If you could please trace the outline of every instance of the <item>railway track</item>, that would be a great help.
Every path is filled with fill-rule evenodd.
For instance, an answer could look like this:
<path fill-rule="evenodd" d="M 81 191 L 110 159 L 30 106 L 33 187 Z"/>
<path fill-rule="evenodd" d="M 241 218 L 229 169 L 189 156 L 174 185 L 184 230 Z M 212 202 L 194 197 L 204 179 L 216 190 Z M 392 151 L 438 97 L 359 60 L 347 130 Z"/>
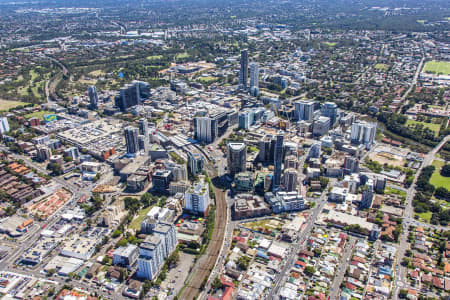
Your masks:
<path fill-rule="evenodd" d="M 213 187 L 216 199 L 215 221 L 212 238 L 204 255 L 200 257 L 198 267 L 194 270 L 194 274 L 186 287 L 180 297 L 180 299 L 187 300 L 195 299 L 201 290 L 216 262 L 220 253 L 225 234 L 227 207 L 225 193 L 223 190 Z M 213 179 L 216 174 L 216 170 L 208 163 L 207 169 L 208 175 Z"/>

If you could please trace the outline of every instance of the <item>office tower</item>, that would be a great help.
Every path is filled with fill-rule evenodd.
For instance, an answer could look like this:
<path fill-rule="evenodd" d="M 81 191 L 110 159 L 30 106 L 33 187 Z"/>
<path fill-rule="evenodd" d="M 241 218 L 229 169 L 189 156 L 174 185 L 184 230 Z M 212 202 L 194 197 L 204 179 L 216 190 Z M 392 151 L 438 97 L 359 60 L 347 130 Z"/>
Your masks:
<path fill-rule="evenodd" d="M 259 72 L 258 63 L 254 62 L 253 62 L 251 63 L 250 64 L 250 94 L 253 96 L 257 97 L 259 94 Z"/>
<path fill-rule="evenodd" d="M 88 87 L 88 93 L 90 101 L 90 107 L 93 109 L 97 109 L 98 107 L 98 95 L 96 89 L 97 88 L 93 85 L 92 85 Z"/>
<path fill-rule="evenodd" d="M 366 183 L 362 188 L 362 195 L 360 207 L 363 208 L 370 208 L 372 205 L 373 198 L 374 184 L 372 179 L 368 179 L 368 180 Z"/>
<path fill-rule="evenodd" d="M 118 107 L 123 111 L 125 111 L 132 106 L 140 104 L 143 99 L 147 99 L 150 95 L 150 86 L 148 83 L 140 81 L 132 81 L 132 83 L 125 85 L 119 90 L 119 95 L 116 97 L 115 102 L 116 106 Z"/>
<path fill-rule="evenodd" d="M 80 155 L 79 151 L 77 147 L 71 147 L 64 150 L 64 155 L 69 157 L 73 159 L 73 160 L 77 160 L 78 159 Z"/>
<path fill-rule="evenodd" d="M 332 102 L 325 102 L 322 108 L 321 114 L 322 112 L 322 116 L 328 117 L 330 120 L 330 128 L 334 125 L 337 119 L 337 109 L 338 109 L 336 104 Z"/>
<path fill-rule="evenodd" d="M 187 180 L 187 176 L 186 165 L 184 164 L 178 164 L 171 161 L 165 161 L 164 164 L 165 169 L 171 171 L 172 175 L 172 180 L 175 181 L 182 181 Z"/>
<path fill-rule="evenodd" d="M 189 172 L 193 175 L 195 176 L 202 172 L 203 166 L 203 160 L 201 155 L 196 153 L 189 152 L 187 153 L 188 157 L 188 162 Z"/>
<path fill-rule="evenodd" d="M 274 152 L 274 166 L 273 187 L 273 191 L 277 191 L 280 187 L 281 183 L 282 168 L 283 154 L 283 146 L 284 134 L 281 132 L 279 132 L 276 137 L 276 140 Z"/>
<path fill-rule="evenodd" d="M 359 121 L 352 124 L 351 133 L 351 141 L 354 143 L 362 144 L 366 145 L 366 148 L 369 148 L 374 144 L 375 140 L 377 127 L 377 123 L 371 123 L 363 121 Z"/>
<path fill-rule="evenodd" d="M 204 177 L 202 178 L 191 187 L 185 192 L 185 210 L 191 213 L 206 216 L 209 208 L 210 203 L 209 192 L 209 188 L 208 184 L 204 182 Z"/>
<path fill-rule="evenodd" d="M 346 156 L 344 162 L 344 172 L 347 174 L 354 173 L 358 173 L 359 171 L 359 160 L 355 157 L 350 156 Z"/>
<path fill-rule="evenodd" d="M 244 113 L 239 114 L 238 121 L 239 119 L 238 125 L 239 129 L 248 129 L 251 125 L 250 120 L 250 116 L 248 111 L 246 112 L 242 112 Z"/>
<path fill-rule="evenodd" d="M 312 144 L 308 153 L 308 158 L 319 158 L 321 153 L 321 143 L 317 142 L 313 144 Z"/>
<path fill-rule="evenodd" d="M 314 101 L 299 101 L 301 102 L 296 102 L 295 105 L 294 116 L 295 120 L 302 121 L 300 120 L 310 121 L 313 119 L 314 107 Z"/>
<path fill-rule="evenodd" d="M 228 157 L 227 157 L 229 173 L 233 176 L 238 173 L 247 171 L 246 170 L 246 144 L 243 142 L 229 142 L 227 143 L 228 153 Z"/>
<path fill-rule="evenodd" d="M 217 128 L 214 123 L 212 119 L 208 117 L 195 117 L 194 120 L 194 137 L 198 142 L 209 143 L 213 142 L 216 139 L 217 135 Z"/>
<path fill-rule="evenodd" d="M 146 154 L 148 154 L 149 148 L 149 135 L 148 122 L 146 118 L 141 118 L 139 121 L 139 134 L 143 136 L 143 145 L 142 149 L 144 150 Z"/>
<path fill-rule="evenodd" d="M 284 170 L 284 178 L 283 176 L 284 182 L 284 186 L 285 190 L 289 192 L 296 191 L 297 187 L 297 176 L 298 174 L 296 169 L 291 168 Z"/>
<path fill-rule="evenodd" d="M 325 134 L 329 131 L 331 122 L 329 117 L 321 116 L 316 120 L 314 121 L 313 126 L 313 135 L 317 136 L 321 136 Z"/>
<path fill-rule="evenodd" d="M 135 154 L 140 151 L 139 150 L 138 133 L 138 128 L 130 126 L 126 127 L 124 132 L 125 136 L 127 151 L 128 154 Z"/>
<path fill-rule="evenodd" d="M 163 255 L 164 258 L 167 258 L 175 249 L 177 245 L 177 232 L 174 225 L 171 223 L 163 221 L 160 221 L 156 226 L 153 231 L 157 236 L 164 240 Z"/>
<path fill-rule="evenodd" d="M 172 179 L 172 172 L 169 170 L 157 170 L 157 171 L 153 173 L 152 178 L 153 188 L 154 190 L 159 192 L 163 192 L 167 190 Z"/>
<path fill-rule="evenodd" d="M 262 162 L 273 162 L 274 156 L 275 140 L 272 135 L 265 135 L 258 143 L 259 152 L 258 155 L 258 160 Z"/>
<path fill-rule="evenodd" d="M 0 117 L 0 133 L 3 134 L 9 131 L 10 129 L 8 119 L 5 117 Z"/>
<path fill-rule="evenodd" d="M 239 84 L 245 89 L 247 89 L 248 83 L 248 50 L 242 50 L 241 53 L 240 67 L 239 80 Z"/>
<path fill-rule="evenodd" d="M 285 167 L 286 169 L 291 168 L 297 169 L 299 164 L 298 159 L 296 155 L 289 155 L 288 157 L 286 153 L 285 162 Z"/>

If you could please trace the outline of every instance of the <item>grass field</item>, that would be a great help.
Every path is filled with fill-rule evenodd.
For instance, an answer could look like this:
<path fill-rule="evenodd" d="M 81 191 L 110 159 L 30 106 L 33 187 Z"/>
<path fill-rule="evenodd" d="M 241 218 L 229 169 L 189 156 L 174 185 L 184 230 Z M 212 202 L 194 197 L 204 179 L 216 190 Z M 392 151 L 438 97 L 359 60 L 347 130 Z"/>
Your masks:
<path fill-rule="evenodd" d="M 27 103 L 19 101 L 14 101 L 4 100 L 0 99 L 0 111 L 8 111 L 8 110 L 19 106 L 23 106 L 28 104 L 30 103 Z"/>
<path fill-rule="evenodd" d="M 49 111 L 45 111 L 45 110 L 43 111 L 39 111 L 24 115 L 25 118 L 27 119 L 35 117 L 40 119 L 43 120 L 44 115 L 53 114 L 53 112 Z"/>
<path fill-rule="evenodd" d="M 180 53 L 176 55 L 176 58 L 179 59 L 188 58 L 190 55 L 186 52 L 182 53 Z"/>
<path fill-rule="evenodd" d="M 387 64 L 379 63 L 375 65 L 375 69 L 379 70 L 380 71 L 386 71 L 390 68 L 389 67 Z"/>
<path fill-rule="evenodd" d="M 442 61 L 427 61 L 423 69 L 424 72 L 431 73 L 446 75 L 450 75 L 450 62 Z"/>
<path fill-rule="evenodd" d="M 442 161 L 436 160 L 435 159 L 431 165 L 435 166 L 435 170 L 432 175 L 430 182 L 435 188 L 442 187 L 447 188 L 445 189 L 450 190 L 450 182 L 449 178 L 441 176 L 440 171 L 442 167 L 445 163 Z"/>
<path fill-rule="evenodd" d="M 140 230 L 140 227 L 141 223 L 146 216 L 147 214 L 153 206 L 150 206 L 146 208 L 141 210 L 136 218 L 130 223 L 129 228 L 132 229 L 136 230 Z"/>
<path fill-rule="evenodd" d="M 420 122 L 413 120 L 408 119 L 406 123 L 407 126 L 412 125 L 413 127 L 418 124 L 422 124 L 423 126 L 428 128 L 433 131 L 434 131 L 436 136 L 440 133 L 439 132 L 441 126 L 440 124 L 428 123 L 424 122 Z"/>
<path fill-rule="evenodd" d="M 100 70 L 95 70 L 88 73 L 89 76 L 98 77 L 106 75 L 106 73 L 104 71 Z"/>
<path fill-rule="evenodd" d="M 329 47 L 333 47 L 336 46 L 337 43 L 335 42 L 324 42 L 325 45 Z"/>
<path fill-rule="evenodd" d="M 150 60 L 152 61 L 153 60 L 159 60 L 163 58 L 163 56 L 161 55 L 152 55 L 154 56 L 149 56 L 145 59 Z"/>
<path fill-rule="evenodd" d="M 210 76 L 206 76 L 208 77 L 200 77 L 199 80 L 201 83 L 209 84 L 214 82 L 218 80 L 218 77 Z"/>
<path fill-rule="evenodd" d="M 433 212 L 429 211 L 428 212 L 416 214 L 418 216 L 420 220 L 425 221 L 428 223 L 429 223 L 431 219 L 432 213 Z"/>

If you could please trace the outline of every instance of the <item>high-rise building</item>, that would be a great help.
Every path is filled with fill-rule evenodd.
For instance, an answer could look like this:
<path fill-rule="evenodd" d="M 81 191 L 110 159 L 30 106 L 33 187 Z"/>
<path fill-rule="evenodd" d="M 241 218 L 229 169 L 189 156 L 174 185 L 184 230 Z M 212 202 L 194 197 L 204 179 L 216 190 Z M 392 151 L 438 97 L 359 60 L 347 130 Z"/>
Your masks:
<path fill-rule="evenodd" d="M 0 133 L 3 134 L 9 131 L 10 129 L 8 119 L 5 117 L 0 117 Z"/>
<path fill-rule="evenodd" d="M 273 183 L 272 185 L 273 191 L 278 191 L 281 185 L 282 166 L 283 158 L 283 148 L 284 134 L 281 132 L 279 132 L 276 137 L 276 140 L 274 152 L 274 170 Z"/>
<path fill-rule="evenodd" d="M 152 178 L 153 188 L 154 190 L 159 192 L 163 192 L 167 190 L 172 179 L 172 172 L 169 170 L 157 170 L 157 171 L 153 173 Z"/>
<path fill-rule="evenodd" d="M 275 141 L 275 140 L 272 135 L 265 135 L 258 143 L 259 152 L 258 156 L 258 160 L 262 162 L 273 162 L 274 157 Z"/>
<path fill-rule="evenodd" d="M 297 177 L 298 173 L 296 169 L 290 168 L 289 168 L 284 171 L 284 178 L 283 176 L 284 182 L 284 186 L 285 190 L 289 192 L 296 191 L 297 187 Z"/>
<path fill-rule="evenodd" d="M 77 147 L 71 147 L 64 150 L 64 155 L 69 157 L 73 159 L 73 160 L 77 160 L 78 159 L 80 155 L 79 151 Z"/>
<path fill-rule="evenodd" d="M 172 180 L 175 181 L 183 181 L 187 180 L 187 174 L 186 165 L 184 164 L 178 164 L 171 161 L 165 161 L 164 163 L 165 169 L 171 171 L 172 175 Z"/>
<path fill-rule="evenodd" d="M 163 257 L 167 258 L 175 249 L 177 244 L 177 232 L 174 225 L 172 223 L 166 222 L 162 221 L 164 222 L 159 222 L 154 229 L 153 232 L 162 239 L 164 240 L 163 255 Z"/>
<path fill-rule="evenodd" d="M 233 176 L 238 173 L 247 171 L 246 170 L 246 144 L 243 142 L 229 142 L 227 143 L 228 153 L 228 165 L 229 173 Z"/>
<path fill-rule="evenodd" d="M 138 259 L 138 264 L 137 277 L 147 279 L 152 281 L 156 277 L 159 272 L 164 261 L 163 252 L 164 254 L 164 240 L 160 236 L 156 235 L 149 235 L 139 246 L 140 255 Z"/>
<path fill-rule="evenodd" d="M 323 106 L 321 112 L 322 116 L 328 117 L 330 120 L 330 127 L 334 126 L 335 122 L 336 124 L 337 116 L 337 112 L 338 108 L 336 104 L 332 102 L 325 102 Z"/>
<path fill-rule="evenodd" d="M 44 145 L 38 145 L 37 148 L 37 157 L 39 161 L 43 162 L 49 160 L 52 155 L 51 151 L 49 147 Z"/>
<path fill-rule="evenodd" d="M 123 111 L 124 111 L 131 107 L 135 105 L 141 104 L 142 99 L 147 99 L 150 95 L 150 86 L 148 83 L 140 81 L 132 81 L 132 83 L 124 86 L 120 89 L 119 94 L 115 99 L 117 108 L 118 107 Z"/>
<path fill-rule="evenodd" d="M 125 266 L 123 267 L 131 268 L 136 261 L 139 255 L 139 251 L 137 246 L 135 245 L 129 244 L 128 246 L 122 247 L 117 248 L 113 253 L 113 264 L 116 265 Z"/>
<path fill-rule="evenodd" d="M 359 172 L 359 161 L 356 157 L 350 156 L 346 156 L 344 162 L 344 171 L 346 174 L 357 173 Z"/>
<path fill-rule="evenodd" d="M 139 121 L 139 134 L 143 136 L 143 150 L 144 150 L 147 155 L 149 150 L 150 149 L 149 144 L 149 131 L 148 122 L 146 118 L 141 118 Z"/>
<path fill-rule="evenodd" d="M 317 136 L 321 136 L 325 134 L 330 130 L 330 126 L 331 122 L 329 117 L 321 116 L 316 120 L 314 121 L 313 126 L 313 135 Z"/>
<path fill-rule="evenodd" d="M 368 179 L 368 180 L 364 186 L 362 188 L 362 195 L 360 207 L 363 208 L 370 208 L 372 205 L 373 199 L 374 183 L 372 179 Z"/>
<path fill-rule="evenodd" d="M 374 144 L 375 140 L 377 127 L 377 123 L 371 123 L 363 121 L 359 121 L 352 124 L 351 135 L 351 140 L 353 143 L 364 144 L 368 149 Z"/>
<path fill-rule="evenodd" d="M 127 127 L 126 127 L 124 132 L 125 136 L 127 151 L 128 154 L 135 154 L 139 152 L 138 132 L 138 128 L 130 126 L 129 126 Z"/>
<path fill-rule="evenodd" d="M 98 107 L 98 96 L 96 88 L 94 85 L 92 85 L 88 87 L 88 93 L 90 101 L 90 107 L 93 109 L 97 109 Z"/>
<path fill-rule="evenodd" d="M 250 113 L 247 111 L 239 114 L 238 121 L 239 129 L 247 129 L 251 126 Z"/>
<path fill-rule="evenodd" d="M 307 121 L 311 121 L 313 119 L 314 107 L 314 101 L 300 101 L 295 103 L 294 118 L 299 121 L 303 120 Z"/>
<path fill-rule="evenodd" d="M 288 157 L 286 153 L 285 158 L 285 167 L 286 169 L 291 168 L 297 169 L 299 164 L 298 159 L 296 155 L 289 155 Z"/>
<path fill-rule="evenodd" d="M 189 152 L 187 153 L 188 159 L 188 164 L 189 172 L 193 175 L 195 176 L 202 172 L 203 166 L 203 160 L 201 155 L 196 153 Z"/>
<path fill-rule="evenodd" d="M 247 51 L 246 49 L 241 51 L 240 67 L 239 80 L 239 84 L 245 89 L 247 89 L 248 85 L 248 49 Z"/>
<path fill-rule="evenodd" d="M 195 117 L 194 120 L 194 137 L 197 141 L 205 143 L 210 143 L 214 141 L 216 139 L 217 135 L 217 128 L 214 123 L 212 119 L 208 117 Z"/>
<path fill-rule="evenodd" d="M 250 64 L 250 94 L 253 96 L 257 97 L 259 94 L 259 70 L 258 63 L 254 62 L 253 62 L 251 63 Z"/>
<path fill-rule="evenodd" d="M 308 153 L 308 158 L 318 158 L 320 157 L 321 149 L 321 143 L 319 142 L 315 142 L 317 143 L 312 144 Z"/>
<path fill-rule="evenodd" d="M 208 211 L 210 203 L 209 192 L 209 188 L 208 184 L 204 180 L 204 176 L 200 176 L 200 181 L 197 182 L 190 188 L 185 192 L 185 210 L 191 213 L 205 216 Z"/>

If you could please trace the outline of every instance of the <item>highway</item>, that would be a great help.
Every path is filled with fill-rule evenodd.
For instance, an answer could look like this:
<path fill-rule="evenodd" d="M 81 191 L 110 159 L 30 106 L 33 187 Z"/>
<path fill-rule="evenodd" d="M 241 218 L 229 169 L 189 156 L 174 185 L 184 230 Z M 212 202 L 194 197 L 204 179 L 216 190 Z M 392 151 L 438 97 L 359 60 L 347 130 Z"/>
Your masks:
<path fill-rule="evenodd" d="M 423 168 L 430 165 L 433 161 L 436 154 L 450 138 L 450 135 L 447 135 L 441 142 L 426 155 L 423 161 L 421 167 L 417 171 L 414 178 L 413 182 L 410 187 L 407 191 L 406 200 L 406 204 L 403 221 L 403 230 L 400 236 L 399 241 L 400 241 L 398 251 L 397 259 L 397 263 L 398 267 L 395 276 L 395 286 L 393 292 L 393 299 L 398 299 L 398 295 L 401 288 L 407 285 L 407 268 L 401 265 L 401 263 L 404 257 L 406 250 L 409 249 L 409 245 L 407 239 L 409 232 L 409 226 L 417 223 L 414 219 L 414 215 L 413 211 L 412 202 L 416 191 L 415 186 L 418 178 Z M 434 225 L 422 224 L 426 227 L 437 227 Z"/>

